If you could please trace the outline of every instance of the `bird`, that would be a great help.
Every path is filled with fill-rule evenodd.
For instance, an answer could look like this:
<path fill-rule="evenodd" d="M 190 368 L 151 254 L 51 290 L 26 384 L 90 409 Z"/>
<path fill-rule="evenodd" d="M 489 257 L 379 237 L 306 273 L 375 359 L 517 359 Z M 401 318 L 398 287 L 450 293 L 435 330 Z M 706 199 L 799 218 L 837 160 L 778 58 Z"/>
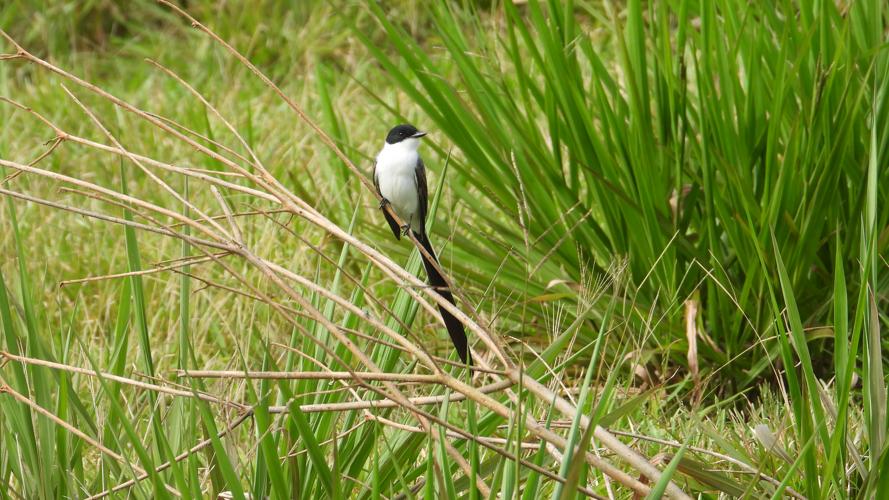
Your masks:
<path fill-rule="evenodd" d="M 384 145 L 376 157 L 373 173 L 373 179 L 376 190 L 381 198 L 380 208 L 396 239 L 400 240 L 402 235 L 407 236 L 409 230 L 437 264 L 438 259 L 428 236 L 426 228 L 426 218 L 428 207 L 428 193 L 425 166 L 418 152 L 420 141 L 426 134 L 410 124 L 399 124 L 388 132 Z M 438 307 L 458 356 L 464 364 L 471 365 L 471 360 L 466 333 L 463 324 L 443 306 Z M 441 297 L 455 305 L 455 301 L 446 281 L 433 262 L 421 254 L 429 284 Z M 404 223 L 401 228 L 386 209 L 387 204 Z"/>

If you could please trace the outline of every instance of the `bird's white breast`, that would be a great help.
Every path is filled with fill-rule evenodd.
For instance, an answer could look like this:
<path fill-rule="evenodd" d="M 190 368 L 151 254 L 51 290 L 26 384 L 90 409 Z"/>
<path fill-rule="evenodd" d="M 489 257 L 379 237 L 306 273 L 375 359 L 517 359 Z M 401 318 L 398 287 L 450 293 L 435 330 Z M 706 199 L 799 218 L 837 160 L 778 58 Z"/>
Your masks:
<path fill-rule="evenodd" d="M 377 156 L 376 163 L 376 175 L 381 195 L 389 201 L 393 209 L 404 222 L 409 222 L 413 227 L 418 222 L 414 217 L 418 212 L 418 190 L 415 177 L 415 171 L 419 157 L 417 152 L 416 145 L 409 143 L 417 140 L 409 139 L 396 144 L 386 144 Z"/>

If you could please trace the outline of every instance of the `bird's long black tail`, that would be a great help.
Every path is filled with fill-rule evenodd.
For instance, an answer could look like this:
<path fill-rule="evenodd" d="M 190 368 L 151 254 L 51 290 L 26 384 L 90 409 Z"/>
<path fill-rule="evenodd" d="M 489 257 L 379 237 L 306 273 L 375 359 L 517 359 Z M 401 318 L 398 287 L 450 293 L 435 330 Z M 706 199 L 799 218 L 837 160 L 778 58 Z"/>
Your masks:
<path fill-rule="evenodd" d="M 466 333 L 463 324 L 453 315 L 443 307 L 439 305 L 439 310 L 444 321 L 450 337 L 456 349 L 459 356 L 464 363 L 471 365 L 471 360 Z M 446 300 L 455 305 L 456 305 L 452 294 L 449 289 L 446 281 L 433 264 L 426 259 L 425 255 L 421 255 L 428 278 L 429 284 Z M 437 257 L 431 244 L 428 238 L 425 234 L 420 234 L 414 231 L 414 234 L 417 239 L 431 256 L 437 261 Z"/>

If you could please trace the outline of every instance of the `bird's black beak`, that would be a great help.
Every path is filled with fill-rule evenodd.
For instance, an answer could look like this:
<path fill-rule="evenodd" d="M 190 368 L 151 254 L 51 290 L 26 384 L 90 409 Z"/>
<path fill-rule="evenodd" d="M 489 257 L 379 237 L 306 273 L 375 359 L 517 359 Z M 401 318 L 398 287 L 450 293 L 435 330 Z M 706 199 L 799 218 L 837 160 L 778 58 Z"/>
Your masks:
<path fill-rule="evenodd" d="M 411 136 L 413 138 L 421 138 L 427 135 L 427 133 L 422 131 L 418 131 Z"/>

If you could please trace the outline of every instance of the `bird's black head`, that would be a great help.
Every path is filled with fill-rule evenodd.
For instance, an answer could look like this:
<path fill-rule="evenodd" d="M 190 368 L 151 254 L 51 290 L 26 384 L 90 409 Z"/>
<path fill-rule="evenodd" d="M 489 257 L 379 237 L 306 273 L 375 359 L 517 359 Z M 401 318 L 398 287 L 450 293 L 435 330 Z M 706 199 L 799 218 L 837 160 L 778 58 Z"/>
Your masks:
<path fill-rule="evenodd" d="M 386 140 L 387 144 L 395 144 L 410 138 L 419 138 L 425 136 L 426 132 L 421 132 L 412 125 L 408 124 L 400 124 L 391 129 L 388 134 Z"/>

